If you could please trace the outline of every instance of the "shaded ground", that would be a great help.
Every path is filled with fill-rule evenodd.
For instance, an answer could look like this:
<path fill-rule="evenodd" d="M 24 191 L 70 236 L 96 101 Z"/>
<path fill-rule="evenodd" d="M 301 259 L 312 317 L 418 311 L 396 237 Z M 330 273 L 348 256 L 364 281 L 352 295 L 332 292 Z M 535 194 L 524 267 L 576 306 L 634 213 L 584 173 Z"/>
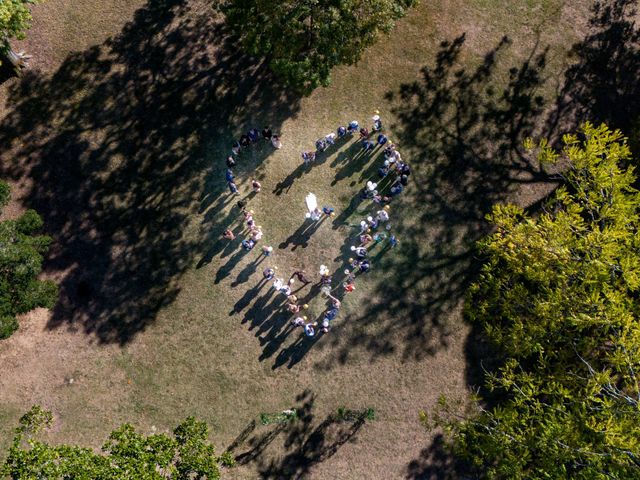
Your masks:
<path fill-rule="evenodd" d="M 16 337 L 0 346 L 0 355 L 9 373 L 0 379 L 2 430 L 34 401 L 53 409 L 60 422 L 51 439 L 93 444 L 122 421 L 134 421 L 144 429 L 169 429 L 188 413 L 210 422 L 216 445 L 232 447 L 241 464 L 229 478 L 360 478 L 372 471 L 386 478 L 455 478 L 457 469 L 440 437 L 421 429 L 416 412 L 433 407 L 440 393 L 457 399 L 479 381 L 477 365 L 486 354 L 480 337 L 460 320 L 461 301 L 479 263 L 472 246 L 488 229 L 483 218 L 493 203 L 510 199 L 529 206 L 554 187 L 521 150 L 521 140 L 528 135 L 558 135 L 588 115 L 625 127 L 637 104 L 638 42 L 631 1 L 609 1 L 589 12 L 589 1 L 514 3 L 490 7 L 481 1 L 426 2 L 401 22 L 395 34 L 372 49 L 357 67 L 337 69 L 332 87 L 303 100 L 280 92 L 259 60 L 243 57 L 203 2 L 150 1 L 115 36 L 59 58 L 62 63 L 2 87 L 7 99 L 0 131 L 1 175 L 14 181 L 21 203 L 39 209 L 56 241 L 46 271 L 62 281 L 62 300 L 50 316 L 29 317 Z M 376 208 L 353 195 L 376 172 L 380 153 L 365 158 L 349 141 L 334 147 L 309 168 L 300 167 L 299 152 L 312 148 L 314 140 L 353 118 L 365 121 L 379 108 L 389 133 L 413 168 L 410 188 L 391 206 L 391 222 L 402 243 L 394 250 L 378 248 L 371 252 L 374 269 L 344 301 L 343 313 L 330 334 L 309 342 L 290 326 L 290 317 L 259 274 L 266 265 L 277 265 L 282 277 L 301 267 L 313 276 L 321 263 L 331 266 L 337 286 L 361 218 Z M 261 179 L 263 192 L 247 199 L 275 252 L 269 260 L 218 238 L 225 227 L 241 233 L 245 228 L 224 188 L 223 161 L 233 135 L 268 122 L 283 133 L 284 149 L 274 152 L 264 144 L 244 153 L 237 172 L 244 197 L 251 175 Z M 314 226 L 304 222 L 303 197 L 311 190 L 337 209 L 337 217 Z M 298 405 L 302 419 L 286 426 L 250 427 L 262 412 L 275 412 Z M 378 420 L 364 424 L 336 422 L 335 411 L 341 404 L 352 408 L 375 407 Z M 308 318 L 318 318 L 325 304 L 310 285 L 297 294 L 309 305 Z M 32 38 L 65 37 L 58 30 L 35 27 Z M 70 11 L 62 0 L 50 0 L 48 8 Z M 107 30 L 101 18 L 94 29 Z M 76 7 L 88 12 L 91 1 Z M 62 25 L 74 24 L 68 14 Z"/>
<path fill-rule="evenodd" d="M 296 110 L 297 101 L 279 91 L 262 63 L 244 56 L 231 44 L 221 24 L 211 20 L 213 13 L 205 4 L 151 0 L 118 36 L 88 50 L 68 56 L 53 76 L 31 73 L 9 89 L 9 113 L 0 126 L 0 147 L 5 152 L 0 174 L 15 181 L 29 181 L 23 195 L 24 203 L 43 213 L 47 231 L 52 232 L 56 242 L 45 267 L 48 273 L 61 275 L 61 299 L 49 322 L 49 328 L 67 325 L 94 334 L 102 342 L 126 343 L 152 321 L 160 309 L 172 302 L 179 291 L 178 279 L 202 248 L 204 235 L 185 233 L 193 208 L 220 210 L 225 203 L 222 165 L 211 171 L 213 158 L 206 150 L 229 145 L 235 123 L 242 128 L 247 119 L 269 123 L 277 130 L 280 121 Z M 263 148 L 250 163 L 256 163 L 267 157 L 271 150 Z"/>

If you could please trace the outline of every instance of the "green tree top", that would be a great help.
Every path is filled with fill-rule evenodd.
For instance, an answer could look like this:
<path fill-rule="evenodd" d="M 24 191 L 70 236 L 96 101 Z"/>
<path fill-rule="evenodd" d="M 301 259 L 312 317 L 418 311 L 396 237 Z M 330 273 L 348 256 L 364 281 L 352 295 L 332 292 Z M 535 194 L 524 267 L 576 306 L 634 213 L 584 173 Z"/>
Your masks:
<path fill-rule="evenodd" d="M 342 64 L 352 64 L 358 61 L 366 48 L 374 43 L 381 33 L 387 33 L 393 28 L 395 20 L 405 15 L 407 9 L 415 4 L 418 0 L 223 0 L 220 7 L 226 16 L 227 22 L 241 39 L 250 54 L 267 54 L 272 70 L 294 88 L 307 93 L 320 85 L 327 86 L 330 82 L 330 72 L 333 67 Z"/>
<path fill-rule="evenodd" d="M 51 240 L 48 236 L 34 235 L 42 226 L 42 220 L 34 210 L 27 210 L 23 215 L 14 220 L 5 220 L 0 222 L 0 339 L 5 338 L 12 334 L 18 327 L 16 316 L 27 312 L 37 307 L 53 308 L 57 298 L 57 286 L 51 281 L 41 281 L 37 279 L 42 269 L 43 254 L 47 253 Z M 0 209 L 7 204 L 9 197 L 9 186 L 5 183 L 0 181 Z"/>
<path fill-rule="evenodd" d="M 86 448 L 66 445 L 50 445 L 35 439 L 36 433 L 51 425 L 52 414 L 35 405 L 20 421 L 6 461 L 0 468 L 0 475 L 22 480 L 54 479 L 164 480 L 168 479 L 183 480 L 214 480 L 220 478 L 219 464 L 232 465 L 234 460 L 228 455 L 216 456 L 213 447 L 207 442 L 208 428 L 206 424 L 189 417 L 174 430 L 173 435 L 157 434 L 146 436 L 139 433 L 129 424 L 125 424 L 111 433 L 100 454 Z"/>
<path fill-rule="evenodd" d="M 26 30 L 28 30 L 30 26 L 32 18 L 29 6 L 36 3 L 36 0 L 3 0 L 0 3 L 0 47 L 6 51 L 9 47 L 9 43 L 11 39 L 24 39 Z"/>
<path fill-rule="evenodd" d="M 453 436 L 455 451 L 488 478 L 640 478 L 640 390 L 637 376 L 640 369 L 640 246 L 639 227 L 640 196 L 634 187 L 636 180 L 630 152 L 621 132 L 586 124 L 578 136 L 565 136 L 565 147 L 559 154 L 543 142 L 536 147 L 542 164 L 559 163 L 563 182 L 535 218 L 513 205 L 497 205 L 489 217 L 496 231 L 479 245 L 487 260 L 478 279 L 470 289 L 466 310 L 470 319 L 481 324 L 500 355 L 501 367 L 487 373 L 484 392 L 491 392 L 492 408 L 476 402 L 473 416 L 445 423 Z"/>

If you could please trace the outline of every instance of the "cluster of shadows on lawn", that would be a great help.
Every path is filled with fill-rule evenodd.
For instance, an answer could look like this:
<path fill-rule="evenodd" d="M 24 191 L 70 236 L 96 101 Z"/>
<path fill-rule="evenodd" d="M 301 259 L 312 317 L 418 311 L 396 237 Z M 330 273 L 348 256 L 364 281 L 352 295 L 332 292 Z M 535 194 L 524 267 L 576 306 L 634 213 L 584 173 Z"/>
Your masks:
<path fill-rule="evenodd" d="M 446 329 L 438 320 L 462 302 L 465 289 L 477 270 L 479 261 L 474 257 L 473 243 L 485 234 L 486 224 L 481 218 L 492 204 L 506 198 L 511 188 L 525 181 L 546 181 L 541 174 L 523 159 L 520 151 L 521 139 L 532 132 L 556 140 L 566 131 L 574 131 L 584 121 L 603 122 L 628 134 L 639 117 L 640 97 L 640 30 L 634 24 L 637 3 L 633 0 L 609 0 L 594 3 L 588 36 L 571 48 L 573 63 L 567 70 L 556 96 L 547 104 L 535 94 L 544 78 L 545 52 L 535 53 L 519 67 L 512 69 L 510 81 L 497 98 L 493 93 L 491 75 L 498 53 L 506 44 L 501 44 L 487 55 L 482 65 L 472 72 L 454 66 L 463 37 L 442 45 L 434 68 L 424 68 L 422 81 L 404 87 L 391 99 L 396 101 L 403 144 L 412 146 L 412 157 L 418 161 L 419 174 L 416 199 L 422 203 L 419 225 L 405 232 L 400 261 L 403 266 L 381 284 L 382 299 L 370 310 L 375 314 L 387 308 L 393 313 L 387 328 L 377 332 L 379 339 L 356 333 L 344 347 L 343 359 L 351 346 L 364 343 L 375 353 L 393 351 L 395 346 L 380 344 L 387 334 L 398 328 L 408 333 L 403 346 L 407 355 L 416 356 L 433 351 L 426 340 L 439 336 L 446 346 Z M 452 456 L 443 437 L 439 436 L 407 466 L 406 479 L 471 478 L 472 474 Z M 476 386 L 481 383 L 480 360 L 491 363 L 490 353 L 475 326 L 467 341 L 467 383 Z M 432 247 L 430 253 L 416 261 L 420 242 L 428 242 Z M 404 292 L 413 285 L 423 285 L 422 296 L 407 297 Z M 355 319 L 358 324 L 377 320 L 365 318 Z M 540 201 L 527 207 L 534 213 Z"/>
<path fill-rule="evenodd" d="M 253 464 L 258 471 L 261 479 L 296 479 L 305 478 L 313 466 L 333 456 L 344 443 L 355 441 L 358 433 L 366 422 L 365 411 L 349 420 L 340 419 L 337 414 L 327 414 L 320 422 L 315 413 L 315 395 L 307 389 L 296 398 L 296 408 L 298 419 L 288 422 L 257 426 L 256 420 L 251 421 L 227 449 L 235 456 L 237 462 L 242 465 Z M 283 440 L 282 447 L 284 453 L 277 455 L 268 450 L 271 444 L 278 439 Z"/>
<path fill-rule="evenodd" d="M 270 125 L 277 131 L 281 122 L 297 109 L 298 102 L 277 87 L 262 60 L 243 56 L 208 4 L 179 0 L 150 0 L 116 37 L 82 52 L 70 54 L 52 76 L 31 72 L 9 88 L 9 113 L 0 127 L 1 175 L 24 185 L 24 202 L 43 215 L 46 230 L 54 236 L 54 245 L 44 269 L 61 279 L 61 297 L 49 322 L 51 329 L 66 324 L 96 336 L 99 341 L 125 343 L 156 318 L 157 312 L 176 297 L 179 277 L 199 254 L 211 258 L 216 252 L 206 250 L 221 233 L 211 226 L 216 215 L 231 198 L 226 193 L 222 153 L 229 151 L 233 136 L 252 126 Z M 200 230 L 188 232 L 189 219 L 195 211 L 208 211 Z M 262 146 L 253 151 L 253 163 L 259 163 L 272 150 Z"/>
<path fill-rule="evenodd" d="M 289 369 L 293 368 L 318 342 L 322 343 L 324 335 L 320 331 L 314 338 L 309 338 L 291 324 L 291 314 L 284 308 L 287 301 L 285 296 L 276 292 L 271 286 L 271 282 L 263 278 L 251 288 L 238 300 L 229 313 L 230 317 L 243 313 L 241 323 L 254 333 L 262 348 L 262 352 L 259 357 L 259 361 L 269 361 L 273 358 L 272 370 L 285 366 Z M 320 290 L 320 284 L 316 283 L 305 285 L 298 281 L 297 288 L 292 291 L 298 298 L 298 303 L 302 305 L 321 295 Z M 265 257 L 260 253 L 253 262 L 249 263 L 239 275 L 235 283 L 245 281 Z M 297 338 L 284 346 L 291 334 Z M 321 322 L 322 314 L 310 320 Z"/>
<path fill-rule="evenodd" d="M 458 61 L 466 38 L 462 35 L 452 41 L 442 43 L 434 67 L 424 67 L 421 80 L 406 85 L 388 95 L 399 123 L 394 126 L 394 139 L 398 140 L 403 155 L 412 165 L 411 184 L 400 197 L 391 204 L 391 222 L 400 241 L 398 248 L 373 257 L 372 265 L 380 279 L 375 298 L 337 326 L 325 345 L 336 352 L 333 362 L 346 363 L 352 352 L 365 348 L 372 358 L 399 352 L 404 360 L 424 358 L 447 346 L 449 334 L 448 316 L 459 307 L 465 291 L 477 268 L 474 259 L 474 242 L 487 233 L 487 224 L 484 217 L 495 203 L 504 200 L 523 183 L 546 181 L 545 176 L 522 155 L 522 139 L 532 133 L 543 108 L 543 100 L 536 92 L 541 83 L 547 52 L 534 49 L 527 61 L 511 69 L 508 84 L 500 83 L 496 78 L 505 68 L 500 62 L 510 44 L 507 38 L 502 39 L 473 69 L 462 67 Z M 357 205 L 346 210 L 357 210 Z"/>

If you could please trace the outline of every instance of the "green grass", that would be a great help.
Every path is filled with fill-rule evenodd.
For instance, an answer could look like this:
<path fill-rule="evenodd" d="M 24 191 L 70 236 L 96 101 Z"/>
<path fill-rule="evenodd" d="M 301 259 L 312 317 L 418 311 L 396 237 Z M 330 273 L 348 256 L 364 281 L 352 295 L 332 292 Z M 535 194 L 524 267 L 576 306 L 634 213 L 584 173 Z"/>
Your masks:
<path fill-rule="evenodd" d="M 22 331 L 0 347 L 0 358 L 10 360 L 11 370 L 0 384 L 12 387 L 0 390 L 0 431 L 4 446 L 15 421 L 33 402 L 54 410 L 57 424 L 48 439 L 99 446 L 110 430 L 130 420 L 144 431 L 169 430 L 187 415 L 195 415 L 211 424 L 213 440 L 222 452 L 245 430 L 234 451 L 247 461 L 227 474 L 231 478 L 253 478 L 260 472 L 311 474 L 320 478 L 363 478 L 364 472 L 377 471 L 381 478 L 400 478 L 433 437 L 419 426 L 418 411 L 433 409 L 440 394 L 463 399 L 474 376 L 473 341 L 459 314 L 465 286 L 473 274 L 472 245 L 484 232 L 483 216 L 491 202 L 514 198 L 524 204 L 534 201 L 549 187 L 535 184 L 523 192 L 513 188 L 514 177 L 530 175 L 525 168 L 508 178 L 494 176 L 501 171 L 497 143 L 504 140 L 489 91 L 501 92 L 509 83 L 509 69 L 549 47 L 549 60 L 540 80 L 526 91 L 549 99 L 562 72 L 567 49 L 579 36 L 567 16 L 558 17 L 558 1 L 424 1 L 355 66 L 336 69 L 331 87 L 285 104 L 246 90 L 224 90 L 253 77 L 223 77 L 240 69 L 236 64 L 193 80 L 181 74 L 192 59 L 215 65 L 216 44 L 201 44 L 210 34 L 205 3 L 177 15 L 149 40 L 140 26 L 123 35 L 129 43 L 110 42 L 133 17 L 133 4 L 107 6 L 84 0 L 71 12 L 62 0 L 52 0 L 35 9 L 36 23 L 27 47 L 44 68 L 31 91 L 14 83 L 2 87 L 6 102 L 2 113 L 10 133 L 22 134 L 2 172 L 15 182 L 21 203 L 39 206 L 61 246 L 48 270 L 59 278 L 73 278 L 64 286 L 69 292 L 87 274 L 96 298 L 84 302 L 72 296 L 68 309 L 55 312 L 46 329 L 47 318 L 24 323 Z M 321 262 L 341 272 L 355 224 L 374 207 L 363 203 L 345 217 L 353 196 L 371 175 L 374 162 L 333 165 L 348 145 L 299 176 L 281 196 L 272 191 L 299 166 L 299 152 L 313 147 L 314 140 L 354 118 L 366 123 L 378 108 L 392 137 L 414 168 L 410 190 L 391 206 L 392 221 L 401 238 L 399 249 L 374 255 L 374 271 L 358 281 L 356 292 L 346 298 L 334 331 L 319 340 L 290 369 L 281 355 L 301 338 L 299 330 L 285 334 L 288 317 L 265 295 L 267 287 L 249 296 L 267 262 L 277 265 L 283 276 L 300 267 L 315 275 Z M 249 202 L 275 254 L 253 272 L 250 265 L 260 252 L 245 254 L 217 243 L 221 231 L 241 223 L 222 186 L 222 164 L 234 134 L 269 121 L 283 133 L 284 148 L 276 153 L 265 147 L 242 157 L 240 170 L 244 194 L 251 175 L 260 178 L 264 190 Z M 278 248 L 304 221 L 304 197 L 310 190 L 337 209 L 336 229 L 326 221 L 303 248 Z M 420 81 L 420 68 L 434 65 L 442 43 L 466 32 L 459 54 L 435 88 L 427 89 Z M 427 107 L 398 94 L 402 84 L 416 81 L 419 92 L 432 99 L 436 87 L 452 94 L 442 120 L 430 115 Z M 512 41 L 496 55 L 496 65 L 487 78 L 456 87 L 457 70 L 471 75 L 506 34 Z M 293 406 L 304 413 L 288 430 L 251 426 L 263 412 L 280 412 Z M 338 407 L 356 411 L 371 407 L 377 421 L 355 427 L 331 422 Z M 164 42 L 181 22 L 187 35 L 166 59 Z M 455 135 L 478 154 L 464 153 L 454 166 L 449 137 Z M 145 318 L 124 341 L 117 342 L 120 326 Z M 37 40 L 55 45 L 55 56 L 39 57 Z M 325 303 L 319 296 L 310 301 L 309 318 L 320 313 Z M 494 114 L 485 127 L 469 120 L 471 114 Z M 468 130 L 455 132 L 455 118 L 468 121 Z M 575 0 L 576 15 L 588 16 Z M 412 125 L 411 119 L 427 119 L 422 126 Z M 256 84 L 271 89 L 256 73 Z M 495 192 L 481 188 L 495 181 Z M 181 129 L 178 118 L 192 128 Z M 61 180 L 65 191 L 54 189 Z"/>

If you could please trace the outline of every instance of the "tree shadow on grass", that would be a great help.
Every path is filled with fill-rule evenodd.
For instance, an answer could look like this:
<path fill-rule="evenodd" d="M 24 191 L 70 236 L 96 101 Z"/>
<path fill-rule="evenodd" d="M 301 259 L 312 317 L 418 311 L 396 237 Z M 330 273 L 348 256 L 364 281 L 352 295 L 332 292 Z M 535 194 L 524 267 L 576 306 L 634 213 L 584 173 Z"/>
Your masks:
<path fill-rule="evenodd" d="M 314 466 L 330 458 L 346 443 L 355 441 L 359 432 L 364 426 L 366 422 L 364 413 L 349 421 L 342 420 L 335 414 L 326 415 L 319 421 L 315 412 L 315 395 L 307 389 L 297 397 L 295 407 L 298 418 L 292 421 L 263 426 L 256 428 L 251 424 L 248 432 L 234 441 L 229 451 L 234 454 L 237 462 L 243 465 L 254 464 L 259 473 L 259 479 L 298 479 L 307 477 Z M 274 447 L 281 447 L 274 453 Z"/>
<path fill-rule="evenodd" d="M 479 265 L 475 258 L 475 242 L 487 233 L 488 226 L 484 218 L 493 204 L 505 200 L 519 185 L 547 181 L 547 177 L 525 158 L 521 149 L 522 140 L 533 133 L 537 119 L 543 111 L 544 99 L 538 94 L 546 61 L 546 51 L 535 47 L 524 62 L 512 68 L 505 64 L 510 42 L 506 37 L 489 51 L 475 68 L 464 67 L 459 61 L 466 37 L 462 35 L 452 41 L 442 43 L 433 67 L 424 67 L 421 79 L 387 95 L 399 122 L 393 128 L 401 151 L 412 167 L 411 184 L 391 205 L 391 224 L 400 241 L 399 246 L 381 253 L 372 265 L 379 280 L 372 296 L 322 346 L 336 351 L 337 363 L 344 363 L 358 351 L 367 352 L 371 359 L 399 352 L 403 360 L 423 358 L 447 347 L 452 333 L 448 316 L 458 314 L 467 287 Z M 504 70 L 508 71 L 508 81 L 501 80 Z"/>
<path fill-rule="evenodd" d="M 565 73 L 565 83 L 557 95 L 555 110 L 549 119 L 549 130 L 569 126 L 573 129 L 587 120 L 606 123 L 613 128 L 619 128 L 626 134 L 630 134 L 639 117 L 640 103 L 640 83 L 638 79 L 640 72 L 640 29 L 636 26 L 638 4 L 637 0 L 606 0 L 594 2 L 589 23 L 590 30 L 585 38 L 572 47 L 571 53 L 575 62 Z"/>
<path fill-rule="evenodd" d="M 54 328 L 64 325 L 95 335 L 100 342 L 126 343 L 155 319 L 159 310 L 177 297 L 179 276 L 218 238 L 224 226 L 209 231 L 210 225 L 187 229 L 193 213 L 225 204 L 224 161 L 236 132 L 229 125 L 270 124 L 275 129 L 298 108 L 298 100 L 277 87 L 263 62 L 241 54 L 205 1 L 150 1 L 117 36 L 87 50 L 69 55 L 55 74 L 47 75 L 31 72 L 9 87 L 8 114 L 0 127 L 1 175 L 23 185 L 23 203 L 42 213 L 46 229 L 55 239 L 44 270 L 60 280 L 61 294 L 47 327 Z M 253 153 L 246 169 L 253 168 L 273 150 L 265 148 Z"/>
<path fill-rule="evenodd" d="M 421 451 L 419 458 L 410 462 L 407 468 L 405 479 L 410 480 L 454 480 L 460 478 L 466 478 L 467 468 L 463 463 L 458 461 L 452 454 L 443 434 L 437 434 L 429 447 Z"/>
<path fill-rule="evenodd" d="M 637 80 L 640 75 L 640 31 L 637 27 L 637 0 L 605 0 L 593 3 L 590 30 L 584 39 L 572 46 L 571 53 L 575 61 L 565 72 L 564 83 L 557 93 L 552 110 L 548 116 L 541 134 L 552 139 L 558 139 L 562 133 L 576 130 L 584 121 L 603 122 L 630 135 L 637 125 L 640 102 L 640 84 Z M 440 435 L 420 455 L 407 466 L 406 479 L 454 478 L 476 478 L 478 473 L 454 458 L 444 437 Z M 501 359 L 496 357 L 491 345 L 487 342 L 481 327 L 474 324 L 465 342 L 465 353 L 467 360 L 466 382 L 473 386 L 481 385 L 484 375 L 484 368 L 492 372 Z M 540 206 L 540 201 L 528 206 L 527 210 L 533 215 Z M 494 400 L 491 395 L 481 390 L 484 400 L 490 403 Z"/>

